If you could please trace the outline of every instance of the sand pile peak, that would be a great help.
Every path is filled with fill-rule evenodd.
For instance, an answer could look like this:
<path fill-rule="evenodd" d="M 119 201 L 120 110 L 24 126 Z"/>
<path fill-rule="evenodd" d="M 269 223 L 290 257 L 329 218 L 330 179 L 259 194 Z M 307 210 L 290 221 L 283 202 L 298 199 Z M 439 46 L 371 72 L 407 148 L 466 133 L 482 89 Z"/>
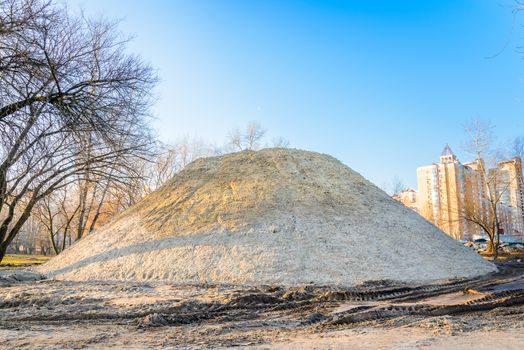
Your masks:
<path fill-rule="evenodd" d="M 295 284 L 310 283 L 352 286 L 368 281 L 385 280 L 422 283 L 455 278 L 468 278 L 492 272 L 497 268 L 446 235 L 414 212 L 400 204 L 360 175 L 332 157 L 312 152 L 288 149 L 265 149 L 257 152 L 249 151 L 196 160 L 161 188 L 96 232 L 80 241 L 38 269 L 51 277 L 76 280 L 101 279 L 165 280 L 176 282 L 198 282 L 244 284 Z"/>

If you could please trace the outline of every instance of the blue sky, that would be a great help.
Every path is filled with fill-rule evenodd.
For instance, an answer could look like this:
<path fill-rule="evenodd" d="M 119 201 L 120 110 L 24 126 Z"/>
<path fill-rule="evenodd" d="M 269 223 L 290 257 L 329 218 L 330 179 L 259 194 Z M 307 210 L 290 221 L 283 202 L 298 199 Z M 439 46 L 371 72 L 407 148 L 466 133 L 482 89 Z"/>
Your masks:
<path fill-rule="evenodd" d="M 512 0 L 366 1 L 195 0 L 155 1 L 125 0 L 67 0 L 69 8 L 82 7 L 87 14 L 122 19 L 120 30 L 135 37 L 129 48 L 156 67 L 162 80 L 158 89 L 159 99 L 154 109 L 155 126 L 162 141 L 172 141 L 185 136 L 196 137 L 219 144 L 224 141 L 228 130 L 257 119 L 267 130 L 270 136 L 280 136 L 290 140 L 291 146 L 331 154 L 380 186 L 398 176 L 407 186 L 416 186 L 416 167 L 436 161 L 446 142 L 466 162 L 462 146 L 466 140 L 463 124 L 475 117 L 495 123 L 498 140 L 502 145 L 516 136 L 524 136 L 524 62 L 518 48 L 524 45 L 524 13 L 518 15 L 513 27 Z"/>

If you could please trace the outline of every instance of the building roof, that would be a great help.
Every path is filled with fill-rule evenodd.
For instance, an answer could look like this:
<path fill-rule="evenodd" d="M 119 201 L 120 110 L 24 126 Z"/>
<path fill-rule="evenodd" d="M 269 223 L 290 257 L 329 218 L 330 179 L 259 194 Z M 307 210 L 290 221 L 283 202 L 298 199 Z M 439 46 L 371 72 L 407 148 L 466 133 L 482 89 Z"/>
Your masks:
<path fill-rule="evenodd" d="M 401 192 L 414 192 L 416 193 L 417 191 L 415 189 L 411 188 L 406 188 L 408 189 L 405 189 Z"/>
<path fill-rule="evenodd" d="M 445 156 L 454 155 L 453 151 L 451 149 L 447 143 L 443 150 L 441 154 L 441 156 Z"/>

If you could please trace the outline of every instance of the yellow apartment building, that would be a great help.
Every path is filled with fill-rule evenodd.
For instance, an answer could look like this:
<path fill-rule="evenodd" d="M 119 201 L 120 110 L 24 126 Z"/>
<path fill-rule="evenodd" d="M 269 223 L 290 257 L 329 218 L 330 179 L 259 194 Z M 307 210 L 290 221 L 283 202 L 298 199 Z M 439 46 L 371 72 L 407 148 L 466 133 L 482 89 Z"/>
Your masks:
<path fill-rule="evenodd" d="M 429 221 L 433 223 L 453 238 L 458 239 L 464 239 L 465 224 L 461 217 L 460 212 L 463 203 L 462 199 L 463 195 L 464 176 L 465 168 L 459 161 L 448 145 L 446 145 L 440 156 L 440 162 L 417 168 L 417 175 L 419 202 L 419 213 Z"/>
<path fill-rule="evenodd" d="M 465 211 L 472 210 L 483 216 L 488 215 L 489 211 L 485 200 L 486 194 L 485 182 L 479 169 L 485 163 L 473 162 L 462 164 L 447 144 L 441 154 L 439 162 L 426 166 L 419 167 L 417 171 L 418 193 L 418 212 L 424 217 L 452 237 L 456 239 L 471 239 L 482 231 L 474 223 L 468 222 L 463 218 Z M 524 189 L 522 173 L 522 164 L 519 158 L 509 160 L 498 163 L 497 168 L 489 171 L 497 171 L 497 178 L 499 182 L 500 194 L 499 216 L 505 233 L 510 234 L 518 240 L 522 241 L 524 226 Z M 507 183 L 507 186 L 500 186 L 500 183 Z"/>
<path fill-rule="evenodd" d="M 505 219 L 502 223 L 504 230 L 512 235 L 518 240 L 522 241 L 524 237 L 524 187 L 522 169 L 522 160 L 517 157 L 510 160 L 499 162 L 497 168 L 498 173 L 497 176 L 501 186 L 500 201 L 500 206 L 501 216 Z"/>

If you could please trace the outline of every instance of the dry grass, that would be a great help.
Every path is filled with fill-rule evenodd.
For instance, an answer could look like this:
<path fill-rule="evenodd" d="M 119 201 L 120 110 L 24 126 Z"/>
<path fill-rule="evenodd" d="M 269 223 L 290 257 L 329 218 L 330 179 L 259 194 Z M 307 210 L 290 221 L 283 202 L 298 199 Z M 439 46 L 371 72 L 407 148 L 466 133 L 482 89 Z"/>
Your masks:
<path fill-rule="evenodd" d="M 35 255 L 13 254 L 7 254 L 4 258 L 0 263 L 0 266 L 21 266 L 38 265 L 44 263 L 50 259 L 50 256 Z"/>

